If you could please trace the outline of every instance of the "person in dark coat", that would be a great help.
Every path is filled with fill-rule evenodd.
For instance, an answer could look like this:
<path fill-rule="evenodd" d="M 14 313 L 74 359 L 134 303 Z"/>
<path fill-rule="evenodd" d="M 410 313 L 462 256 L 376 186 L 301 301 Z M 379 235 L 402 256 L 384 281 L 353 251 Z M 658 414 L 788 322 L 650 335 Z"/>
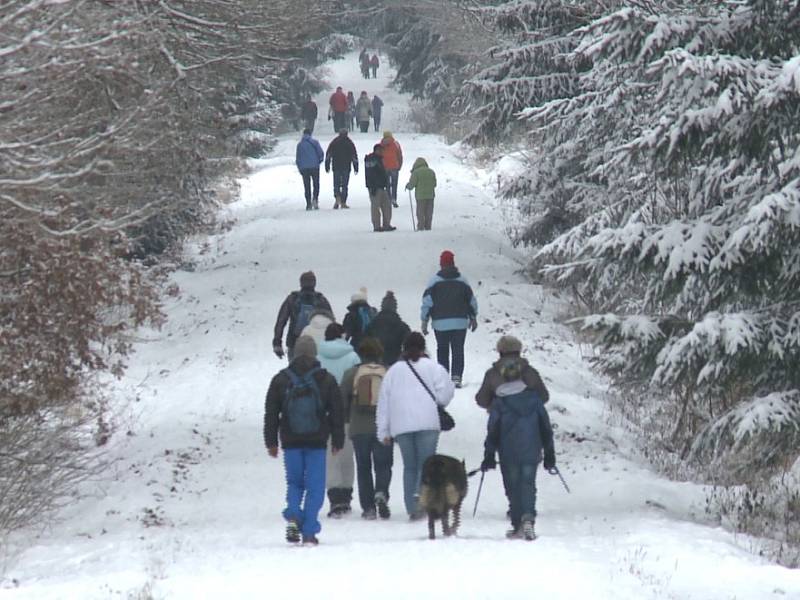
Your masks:
<path fill-rule="evenodd" d="M 367 328 L 366 336 L 376 338 L 381 344 L 383 348 L 383 364 L 389 367 L 398 360 L 402 351 L 402 343 L 411 331 L 409 326 L 398 316 L 398 304 L 393 291 L 387 291 L 381 302 L 380 310 Z"/>
<path fill-rule="evenodd" d="M 318 141 L 312 137 L 311 129 L 304 129 L 301 141 L 297 144 L 296 151 L 296 165 L 302 177 L 306 204 L 306 210 L 318 209 L 319 185 L 319 168 L 324 159 L 324 153 Z M 313 184 L 313 196 L 312 193 L 312 182 Z"/>
<path fill-rule="evenodd" d="M 461 387 L 464 368 L 464 347 L 467 328 L 474 332 L 477 328 L 477 301 L 469 284 L 456 267 L 453 252 L 446 250 L 441 253 L 440 260 L 441 269 L 429 282 L 424 293 L 421 310 L 422 332 L 427 335 L 428 327 L 428 320 L 431 319 L 437 342 L 437 358 L 440 364 L 448 370 L 456 387 Z M 449 363 L 452 351 L 452 365 Z"/>
<path fill-rule="evenodd" d="M 311 96 L 309 95 L 301 108 L 301 118 L 304 124 L 305 129 L 308 129 L 312 134 L 314 129 L 316 121 L 318 117 L 318 109 L 317 105 L 313 100 Z"/>
<path fill-rule="evenodd" d="M 509 373 L 518 373 L 528 389 L 537 393 L 543 404 L 547 403 L 549 399 L 549 393 L 537 370 L 531 366 L 527 360 L 521 357 L 522 344 L 515 336 L 505 335 L 498 340 L 496 348 L 500 358 L 486 372 L 481 385 L 475 397 L 476 403 L 482 408 L 489 410 L 498 387 L 502 384 Z"/>
<path fill-rule="evenodd" d="M 366 288 L 361 287 L 359 291 L 354 293 L 351 297 L 351 302 L 347 308 L 347 312 L 342 324 L 345 331 L 345 338 L 352 344 L 353 349 L 357 351 L 368 327 L 377 314 L 376 309 L 368 304 Z"/>
<path fill-rule="evenodd" d="M 372 97 L 372 114 L 374 125 L 374 130 L 375 132 L 379 131 L 380 125 L 381 124 L 382 108 L 384 104 L 381 98 L 376 94 Z"/>
<path fill-rule="evenodd" d="M 348 195 L 348 188 L 351 165 L 354 172 L 358 174 L 358 157 L 355 145 L 348 136 L 347 128 L 342 128 L 337 136 L 330 143 L 325 154 L 325 169 L 327 174 L 333 167 L 333 178 L 335 202 L 334 209 L 343 208 L 349 208 L 346 203 Z"/>
<path fill-rule="evenodd" d="M 370 60 L 370 66 L 372 74 L 372 78 L 377 78 L 377 70 L 379 66 L 379 59 L 377 54 L 373 54 Z"/>
<path fill-rule="evenodd" d="M 380 143 L 373 147 L 373 152 L 365 156 L 364 160 L 365 180 L 369 195 L 371 208 L 371 218 L 374 232 L 385 232 L 397 230 L 391 224 L 392 206 L 388 191 L 389 180 L 388 175 L 384 167 L 382 158 L 383 148 Z"/>
<path fill-rule="evenodd" d="M 329 437 L 333 452 L 337 453 L 344 446 L 344 416 L 340 390 L 335 378 L 320 366 L 316 358 L 316 346 L 314 340 L 307 336 L 300 336 L 295 345 L 295 356 L 288 366 L 273 377 L 266 396 L 263 436 L 269 455 L 274 458 L 278 458 L 278 439 L 283 450 L 287 484 L 287 507 L 282 513 L 287 522 L 286 540 L 293 543 L 301 541 L 305 544 L 315 545 L 319 542 L 316 537 L 321 528 L 318 516 L 325 497 L 326 452 Z M 287 404 L 288 393 L 293 380 L 302 381 L 310 376 L 318 391 L 319 406 L 314 420 L 318 421 L 316 429 L 299 433 L 292 429 L 291 405 Z"/>
<path fill-rule="evenodd" d="M 273 351 L 279 358 L 283 358 L 284 354 L 282 343 L 283 335 L 288 322 L 289 326 L 286 339 L 289 360 L 293 360 L 293 351 L 296 339 L 301 335 L 304 328 L 309 324 L 311 316 L 316 310 L 326 310 L 332 314 L 332 310 L 329 302 L 322 293 L 315 291 L 316 281 L 315 275 L 311 270 L 300 275 L 300 290 L 291 292 L 284 301 L 279 310 L 274 330 L 273 345 Z"/>
<path fill-rule="evenodd" d="M 544 467 L 547 471 L 556 467 L 553 433 L 548 414 L 538 393 L 526 387 L 518 372 L 507 373 L 504 381 L 495 392 L 496 396 L 490 408 L 484 456 L 481 468 L 484 472 L 496 467 L 495 453 L 499 453 L 501 471 L 510 502 L 510 515 L 512 528 L 506 535 L 511 538 L 535 539 L 536 499 L 536 471 L 544 453 Z"/>

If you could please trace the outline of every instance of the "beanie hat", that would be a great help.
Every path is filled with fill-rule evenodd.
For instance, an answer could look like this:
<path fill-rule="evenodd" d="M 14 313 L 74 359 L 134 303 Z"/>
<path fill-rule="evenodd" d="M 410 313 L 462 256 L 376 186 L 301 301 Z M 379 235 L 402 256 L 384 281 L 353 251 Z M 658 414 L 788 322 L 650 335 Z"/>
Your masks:
<path fill-rule="evenodd" d="M 309 271 L 301 274 L 300 279 L 300 283 L 301 289 L 314 289 L 316 285 L 316 277 L 313 271 Z"/>
<path fill-rule="evenodd" d="M 522 349 L 522 343 L 516 337 L 509 335 L 503 335 L 497 342 L 496 349 L 499 354 L 521 353 Z"/>
<path fill-rule="evenodd" d="M 384 297 L 381 302 L 381 310 L 383 310 L 396 313 L 398 309 L 398 304 L 394 294 L 392 290 L 387 291 Z"/>
<path fill-rule="evenodd" d="M 393 136 L 392 132 L 388 130 L 385 130 L 383 133 L 383 138 L 392 138 Z"/>
<path fill-rule="evenodd" d="M 379 340 L 373 337 L 364 337 L 358 347 L 358 353 L 362 361 L 380 361 L 383 357 L 384 350 Z"/>
<path fill-rule="evenodd" d="M 362 286 L 359 290 L 351 295 L 351 303 L 354 303 L 362 301 L 365 302 L 367 301 L 367 288 Z"/>
<path fill-rule="evenodd" d="M 454 255 L 450 250 L 446 250 L 441 253 L 440 258 L 440 265 L 442 268 L 455 265 L 454 260 Z"/>
<path fill-rule="evenodd" d="M 295 358 L 302 356 L 312 358 L 316 358 L 317 352 L 317 348 L 315 340 L 311 336 L 303 335 L 296 340 L 293 350 L 293 354 Z"/>

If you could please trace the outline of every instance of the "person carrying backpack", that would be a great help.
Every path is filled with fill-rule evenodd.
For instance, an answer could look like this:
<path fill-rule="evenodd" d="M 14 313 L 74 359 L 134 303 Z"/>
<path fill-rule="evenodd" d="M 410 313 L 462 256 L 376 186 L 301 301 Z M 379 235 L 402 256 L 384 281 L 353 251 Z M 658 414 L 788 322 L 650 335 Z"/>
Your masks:
<path fill-rule="evenodd" d="M 392 209 L 391 201 L 387 191 L 389 182 L 387 172 L 384 167 L 382 158 L 383 148 L 380 143 L 373 147 L 373 152 L 365 156 L 364 161 L 365 182 L 369 193 L 371 212 L 371 218 L 374 232 L 389 232 L 397 229 L 391 225 Z"/>
<path fill-rule="evenodd" d="M 321 529 L 318 515 L 324 501 L 325 491 L 326 448 L 330 437 L 332 451 L 335 455 L 343 446 L 345 438 L 343 412 L 340 390 L 333 375 L 322 369 L 316 358 L 316 343 L 308 336 L 300 336 L 294 345 L 295 355 L 287 368 L 283 369 L 272 378 L 266 397 L 263 436 L 270 457 L 277 458 L 279 438 L 283 453 L 287 484 L 286 507 L 282 515 L 287 522 L 286 540 L 291 543 L 318 544 L 317 536 Z"/>
<path fill-rule="evenodd" d="M 391 513 L 388 504 L 393 462 L 393 443 L 383 444 L 377 439 L 376 416 L 376 408 L 381 385 L 387 369 L 381 362 L 383 351 L 379 341 L 374 338 L 364 337 L 359 347 L 360 364 L 351 368 L 345 372 L 340 385 L 344 407 L 345 417 L 349 424 L 349 433 L 355 454 L 359 499 L 363 519 L 374 520 L 379 516 L 384 520 L 390 518 Z"/>
<path fill-rule="evenodd" d="M 362 287 L 351 296 L 351 302 L 347 308 L 347 312 L 344 318 L 343 323 L 346 338 L 351 344 L 353 349 L 358 349 L 367 329 L 377 313 L 376 309 L 368 304 L 367 299 L 367 292 L 366 288 Z"/>
<path fill-rule="evenodd" d="M 335 200 L 334 209 L 343 208 L 349 208 L 347 205 L 348 189 L 351 165 L 354 172 L 358 174 L 358 157 L 356 147 L 348 136 L 347 128 L 341 128 L 338 136 L 333 139 L 328 146 L 325 157 L 325 171 L 330 172 L 332 165 L 333 171 L 333 183 Z"/>
<path fill-rule="evenodd" d="M 512 529 L 506 534 L 509 539 L 524 539 L 529 541 L 535 539 L 536 499 L 536 470 L 544 454 L 544 468 L 548 471 L 555 468 L 556 463 L 552 428 L 541 394 L 526 385 L 518 368 L 503 369 L 503 382 L 495 389 L 494 399 L 490 405 L 484 456 L 480 470 L 485 471 L 496 467 L 495 453 L 499 453 L 501 472 L 509 500 Z"/>
<path fill-rule="evenodd" d="M 383 131 L 383 137 L 380 143 L 383 147 L 382 155 L 383 163 L 388 179 L 387 189 L 393 206 L 398 208 L 397 197 L 397 192 L 399 173 L 402 167 L 403 161 L 403 155 L 401 146 L 394 137 L 391 131 Z"/>
<path fill-rule="evenodd" d="M 292 361 L 295 342 L 309 323 L 313 312 L 318 309 L 328 310 L 332 314 L 330 304 L 323 294 L 315 291 L 316 281 L 315 275 L 311 270 L 300 275 L 300 290 L 291 292 L 284 301 L 279 310 L 274 330 L 273 345 L 273 351 L 279 359 L 284 357 L 282 341 L 287 322 L 289 326 L 286 336 L 286 343 L 289 360 Z"/>
<path fill-rule="evenodd" d="M 365 336 L 376 338 L 383 348 L 383 354 L 382 363 L 388 367 L 392 366 L 398 359 L 402 350 L 402 343 L 411 331 L 409 326 L 398 316 L 398 306 L 396 297 L 392 291 L 387 291 L 381 302 L 380 310 L 367 328 Z"/>
<path fill-rule="evenodd" d="M 411 170 L 411 175 L 408 182 L 405 187 L 408 190 L 415 190 L 417 221 L 417 230 L 430 230 L 432 225 L 432 221 L 435 193 L 435 189 L 437 184 L 435 172 L 429 166 L 424 158 L 420 157 L 415 160 Z"/>
<path fill-rule="evenodd" d="M 354 482 L 353 447 L 348 436 L 347 413 L 345 413 L 345 440 L 342 449 L 334 455 L 330 451 L 327 456 L 326 485 L 330 509 L 328 517 L 339 518 L 350 512 Z M 353 348 L 344 338 L 344 328 L 339 323 L 330 323 L 324 331 L 324 341 L 319 343 L 317 356 L 321 366 L 335 377 L 337 383 L 341 383 L 345 371 L 360 363 L 360 358 Z"/>

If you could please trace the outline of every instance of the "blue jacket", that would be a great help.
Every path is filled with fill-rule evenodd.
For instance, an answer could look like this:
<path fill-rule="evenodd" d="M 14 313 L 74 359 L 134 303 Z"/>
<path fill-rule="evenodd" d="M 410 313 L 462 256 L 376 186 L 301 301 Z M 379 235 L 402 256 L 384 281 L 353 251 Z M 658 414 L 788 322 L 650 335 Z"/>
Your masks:
<path fill-rule="evenodd" d="M 444 331 L 463 329 L 468 327 L 470 319 L 477 317 L 478 308 L 477 301 L 468 282 L 460 274 L 456 267 L 447 267 L 438 272 L 430 281 L 423 295 L 421 310 L 421 322 L 426 322 L 431 318 L 433 330 Z"/>
<path fill-rule="evenodd" d="M 321 366 L 326 370 L 333 375 L 337 383 L 341 383 L 344 372 L 352 367 L 361 363 L 361 359 L 350 344 L 342 338 L 338 338 L 330 341 L 324 341 L 319 344 L 317 358 Z"/>
<path fill-rule="evenodd" d="M 383 102 L 378 95 L 374 95 L 372 99 L 372 116 L 376 119 L 380 120 L 382 110 Z"/>
<path fill-rule="evenodd" d="M 554 458 L 554 449 L 553 434 L 548 414 L 538 394 L 530 389 L 524 389 L 519 392 L 505 396 L 498 395 L 491 404 L 485 444 L 485 456 L 494 456 L 495 451 L 499 451 L 500 462 L 508 464 L 539 464 L 543 450 L 546 458 Z"/>
<path fill-rule="evenodd" d="M 324 159 L 324 153 L 319 142 L 310 135 L 304 134 L 301 140 L 297 145 L 296 152 L 296 165 L 299 170 L 318 168 Z"/>

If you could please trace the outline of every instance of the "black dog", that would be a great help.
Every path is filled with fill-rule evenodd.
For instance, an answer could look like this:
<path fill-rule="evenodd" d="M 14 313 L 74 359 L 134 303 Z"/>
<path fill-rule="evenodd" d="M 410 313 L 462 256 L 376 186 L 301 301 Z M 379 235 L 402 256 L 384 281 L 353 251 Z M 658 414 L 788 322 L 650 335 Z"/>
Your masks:
<path fill-rule="evenodd" d="M 467 493 L 467 476 L 464 462 L 449 456 L 436 454 L 427 459 L 423 465 L 419 503 L 419 507 L 428 514 L 428 523 L 429 539 L 435 539 L 435 520 L 441 518 L 444 536 L 455 535 L 460 523 L 460 513 L 461 505 Z M 453 515 L 452 526 L 448 522 L 448 514 L 451 510 Z"/>

